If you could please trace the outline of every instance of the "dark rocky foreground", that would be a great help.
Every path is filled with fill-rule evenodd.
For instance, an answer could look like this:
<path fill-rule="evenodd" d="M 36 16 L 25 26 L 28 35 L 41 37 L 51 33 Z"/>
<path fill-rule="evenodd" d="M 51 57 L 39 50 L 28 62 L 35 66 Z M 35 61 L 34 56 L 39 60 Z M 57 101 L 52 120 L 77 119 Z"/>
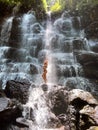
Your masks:
<path fill-rule="evenodd" d="M 46 98 L 45 98 L 47 101 L 47 105 L 50 111 L 50 119 L 48 123 L 48 128 L 51 130 L 52 127 L 55 130 L 94 130 L 98 128 L 98 101 L 93 97 L 91 93 L 79 89 L 75 89 L 68 91 L 66 87 L 53 85 L 42 84 L 41 86 L 31 85 L 30 84 L 28 81 L 8 81 L 6 85 L 6 87 L 4 91 L 0 91 L 0 130 L 29 130 L 29 122 L 32 122 L 33 125 L 34 121 L 34 114 L 32 108 L 28 108 L 26 112 L 30 112 L 30 117 L 24 117 L 23 115 L 24 107 L 23 103 L 27 103 L 26 102 L 28 99 L 31 88 L 33 92 L 34 88 L 38 89 L 42 89 Z M 50 85 L 52 90 L 53 91 L 49 91 L 47 90 Z M 30 111 L 28 110 L 31 109 Z"/>

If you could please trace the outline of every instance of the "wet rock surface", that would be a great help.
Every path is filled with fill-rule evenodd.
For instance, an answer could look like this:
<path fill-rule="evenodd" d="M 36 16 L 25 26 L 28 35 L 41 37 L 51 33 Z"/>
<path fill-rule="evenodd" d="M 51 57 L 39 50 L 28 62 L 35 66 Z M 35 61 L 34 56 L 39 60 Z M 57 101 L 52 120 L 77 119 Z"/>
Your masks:
<path fill-rule="evenodd" d="M 97 38 L 98 36 L 98 21 L 96 22 L 94 22 L 89 25 L 85 30 L 86 36 L 88 39 L 91 38 Z"/>
<path fill-rule="evenodd" d="M 10 80 L 12 81 L 8 81 L 6 85 L 5 92 L 7 96 L 7 97 L 11 98 L 15 98 L 21 102 L 21 103 L 25 104 L 28 100 L 29 95 L 28 97 L 29 91 L 30 85 L 31 85 L 29 81 L 23 80 L 24 81 L 20 80 L 22 81 L 18 81 Z"/>
<path fill-rule="evenodd" d="M 16 118 L 22 115 L 22 104 L 20 103 L 16 100 L 12 100 L 5 97 L 1 97 L 3 98 L 0 98 L 0 120 L 1 124 L 0 125 L 0 130 L 2 127 L 6 127 L 8 124 L 12 123 L 15 123 L 16 122 Z"/>
<path fill-rule="evenodd" d="M 69 92 L 69 96 L 70 94 L 69 98 L 70 104 L 71 106 L 72 104 L 71 109 L 69 109 L 72 116 L 71 119 L 71 121 L 74 126 L 76 130 L 85 130 L 96 124 L 97 125 L 98 125 L 97 120 L 98 120 L 97 117 L 97 113 L 98 101 L 94 99 L 94 98 L 90 93 L 77 89 L 73 89 L 73 90 Z"/>
<path fill-rule="evenodd" d="M 98 124 L 98 102 L 93 96 L 91 93 L 78 89 L 68 90 L 63 86 L 59 86 L 51 84 L 42 84 L 42 85 L 38 87 L 34 84 L 32 86 L 32 90 L 33 92 L 35 88 L 37 92 L 37 90 L 42 88 L 42 91 L 44 95 L 45 96 L 42 95 L 38 98 L 42 98 L 44 97 L 44 99 L 47 103 L 47 107 L 49 110 L 49 117 L 48 128 L 45 129 L 50 129 L 53 128 L 53 130 L 60 130 L 64 129 L 69 130 L 86 130 L 91 129 L 92 126 L 97 126 Z M 21 83 L 23 86 L 30 84 L 31 83 L 26 82 L 20 83 L 19 81 L 9 81 L 10 83 L 14 83 L 10 85 L 18 84 L 19 88 L 18 88 L 15 86 L 19 92 L 14 94 L 15 96 L 8 98 L 5 96 L 0 97 L 0 122 L 2 122 L 2 125 L 0 123 L 0 128 L 3 128 L 0 130 L 11 130 L 9 129 L 16 130 L 20 129 L 29 130 L 30 128 L 30 124 L 35 125 L 35 126 L 32 126 L 32 128 L 34 127 L 35 129 L 36 124 L 34 114 L 34 110 L 30 108 L 22 105 L 19 101 L 23 100 L 22 101 L 22 104 L 25 99 L 25 97 L 23 97 L 22 92 L 24 91 L 24 87 L 21 88 Z M 20 88 L 23 89 L 19 98 L 18 97 L 18 93 L 19 95 Z M 52 86 L 52 91 L 48 92 L 49 86 Z M 23 116 L 23 112 L 27 112 L 25 114 L 27 115 Z M 38 104 L 37 103 L 39 102 L 36 102 L 35 106 L 36 108 Z M 25 91 L 26 94 L 28 94 L 28 91 Z M 32 106 L 33 104 L 33 99 L 32 101 Z M 6 126 L 3 125 L 6 123 Z M 6 92 L 5 90 L 3 93 Z M 8 95 L 7 95 L 8 97 L 10 96 Z M 12 98 L 14 99 L 9 99 Z"/>
<path fill-rule="evenodd" d="M 98 53 L 91 52 L 87 52 L 83 51 L 85 52 L 80 52 L 77 56 L 78 63 L 79 61 L 81 65 L 83 65 L 84 70 L 85 74 L 85 76 L 89 77 L 90 78 L 97 78 L 98 76 L 98 67 L 97 69 L 98 63 Z"/>
<path fill-rule="evenodd" d="M 74 102 L 74 101 L 79 99 L 85 102 L 86 105 L 86 101 L 88 105 L 89 104 L 98 105 L 97 99 L 96 101 L 95 98 L 88 92 L 83 91 L 83 90 L 78 89 L 74 89 L 70 91 L 69 94 L 69 98 L 70 96 L 69 101 L 70 103 Z"/>
<path fill-rule="evenodd" d="M 98 128 L 98 126 L 93 126 L 88 129 L 86 130 L 97 130 Z"/>

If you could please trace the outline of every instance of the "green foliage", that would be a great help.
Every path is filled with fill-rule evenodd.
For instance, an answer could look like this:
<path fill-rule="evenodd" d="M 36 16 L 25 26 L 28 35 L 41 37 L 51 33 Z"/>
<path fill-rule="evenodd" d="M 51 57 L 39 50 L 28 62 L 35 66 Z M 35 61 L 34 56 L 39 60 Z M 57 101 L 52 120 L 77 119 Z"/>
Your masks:
<path fill-rule="evenodd" d="M 28 7 L 28 9 L 33 8 L 36 10 L 44 10 L 46 12 L 49 10 L 53 11 L 51 12 L 56 12 L 60 11 L 64 9 L 68 9 L 73 10 L 77 9 L 82 10 L 85 6 L 89 7 L 88 6 L 92 7 L 96 5 L 97 3 L 98 5 L 98 0 L 0 0 L 0 2 L 4 3 L 10 6 L 16 5 L 20 5 L 19 4 L 23 6 L 27 9 Z"/>
<path fill-rule="evenodd" d="M 82 0 L 79 2 L 77 2 L 77 8 L 80 10 L 82 10 L 82 8 L 87 7 L 92 7 L 98 4 L 98 0 Z"/>
<path fill-rule="evenodd" d="M 43 6 L 46 12 L 49 11 L 53 12 L 57 12 L 63 10 L 65 6 L 63 5 L 65 5 L 65 1 L 63 0 L 42 0 Z"/>

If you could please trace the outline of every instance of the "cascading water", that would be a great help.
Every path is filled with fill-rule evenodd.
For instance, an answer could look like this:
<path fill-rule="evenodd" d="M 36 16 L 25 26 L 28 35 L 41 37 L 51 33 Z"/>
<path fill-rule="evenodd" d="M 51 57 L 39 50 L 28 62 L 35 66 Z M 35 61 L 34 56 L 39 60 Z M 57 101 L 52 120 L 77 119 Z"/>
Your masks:
<path fill-rule="evenodd" d="M 48 130 L 49 124 L 50 121 L 51 123 L 51 111 L 49 107 L 49 105 L 47 101 L 47 98 L 48 90 L 46 94 L 42 88 L 32 88 L 34 89 L 30 88 L 32 89 L 30 93 L 30 96 L 28 102 L 25 106 L 25 107 L 29 107 L 28 108 L 33 110 L 35 122 L 34 124 L 30 125 L 30 129 L 33 130 L 31 129 L 41 130 L 45 130 L 47 127 L 47 130 Z M 50 40 L 53 33 L 51 19 L 51 14 L 49 11 L 48 16 L 48 17 L 46 29 L 44 39 L 45 39 L 44 42 L 44 49 L 46 50 L 45 61 L 46 59 L 48 63 L 47 72 L 46 79 L 47 77 L 47 84 L 51 84 L 47 86 L 47 88 L 50 92 L 51 91 L 51 87 L 52 87 L 51 83 L 56 83 L 56 80 L 55 67 L 53 63 L 52 55 L 51 55 L 52 53 Z M 54 72 L 53 70 L 54 68 Z"/>
<path fill-rule="evenodd" d="M 54 36 L 54 32 L 52 28 L 53 28 L 52 25 L 51 16 L 51 12 L 49 12 L 51 11 L 47 12 L 47 18 L 48 16 L 47 21 L 46 31 L 45 38 L 45 49 L 48 50 L 46 54 L 46 58 L 48 62 L 47 75 L 47 83 L 56 83 L 56 73 L 55 66 L 52 54 L 53 53 L 51 47 L 51 40 L 50 40 L 52 36 L 53 34 Z"/>
<path fill-rule="evenodd" d="M 49 128 L 53 129 L 52 126 L 50 127 L 49 124 L 51 117 L 49 105 L 47 101 L 48 95 L 49 92 L 54 91 L 55 91 L 52 84 L 59 84 L 64 85 L 66 86 L 69 80 L 74 81 L 78 84 L 76 87 L 80 86 L 82 89 L 82 87 L 84 83 L 84 79 L 81 77 L 83 72 L 82 71 L 80 64 L 76 61 L 76 59 L 74 55 L 75 52 L 74 51 L 78 49 L 83 50 L 88 50 L 87 42 L 78 39 L 79 37 L 79 33 L 78 36 L 77 34 L 78 38 L 75 38 L 74 40 L 74 36 L 76 37 L 76 33 L 74 34 L 72 33 L 76 31 L 74 29 L 72 26 L 72 18 L 69 18 L 71 17 L 67 15 L 67 19 L 63 13 L 63 17 L 62 17 L 56 21 L 55 22 L 53 26 L 52 27 L 51 16 L 50 18 L 51 15 L 49 11 L 48 16 L 47 24 L 46 28 L 43 45 L 44 48 L 43 49 L 40 53 L 46 52 L 45 53 L 45 55 L 43 61 L 46 60 L 48 61 L 48 65 L 47 72 L 46 77 L 47 75 L 47 91 L 45 92 L 42 87 L 32 88 L 31 86 L 30 95 L 28 102 L 24 107 L 26 107 L 33 110 L 34 118 L 34 124 L 33 121 L 30 125 L 30 129 L 32 130 L 33 129 L 40 130 L 47 129 Z M 29 31 L 28 37 L 30 33 Z M 24 113 L 26 113 L 25 110 Z M 60 81 L 59 79 L 60 76 Z M 67 46 L 67 50 L 66 48 Z M 80 73 L 79 71 L 80 69 Z M 56 74 L 57 72 L 57 76 Z"/>
<path fill-rule="evenodd" d="M 37 56 L 38 58 L 38 52 L 41 48 L 42 40 L 43 35 L 42 37 L 43 28 L 39 23 L 35 23 L 36 21 L 36 19 L 33 13 L 29 12 L 27 13 L 29 14 L 24 14 L 23 17 L 16 18 L 15 16 L 8 18 L 5 20 L 3 25 L 2 26 L 0 38 L 1 45 L 0 50 L 1 51 L 0 56 L 1 59 L 0 64 L 0 71 L 1 69 L 0 78 L 0 83 L 3 88 L 5 87 L 6 81 L 11 80 L 16 80 L 27 79 L 36 82 L 36 78 L 40 76 L 39 80 L 39 84 L 42 80 L 41 75 L 41 66 L 38 62 Z M 14 31 L 15 33 L 12 32 Z M 14 27 L 16 26 L 16 28 Z M 15 23 L 15 26 L 14 25 Z M 37 81 L 38 83 L 38 80 Z"/>
<path fill-rule="evenodd" d="M 10 37 L 12 26 L 13 18 L 15 17 L 9 17 L 11 18 L 7 18 L 4 23 L 2 27 L 1 33 L 0 37 L 1 35 L 1 39 L 0 39 L 2 44 L 5 45 L 8 43 Z"/>
<path fill-rule="evenodd" d="M 34 83 L 36 83 L 38 86 L 36 87 L 32 84 L 30 88 L 30 93 L 28 102 L 24 106 L 23 116 L 29 123 L 30 130 L 43 130 L 48 129 L 50 130 L 58 128 L 58 126 L 53 127 L 52 120 L 53 122 L 55 118 L 55 114 L 51 110 L 51 102 L 49 99 L 49 94 L 59 88 L 54 87 L 54 84 L 64 86 L 70 88 L 78 88 L 85 89 L 90 85 L 88 79 L 84 78 L 84 74 L 83 69 L 76 59 L 76 54 L 80 52 L 87 52 L 91 51 L 90 48 L 94 45 L 95 41 L 89 41 L 85 38 L 84 34 L 81 30 L 79 17 L 78 16 L 77 21 L 79 21 L 79 24 L 76 29 L 73 25 L 73 18 L 67 13 L 69 12 L 64 12 L 62 16 L 53 23 L 51 19 L 51 12 L 47 12 L 47 17 L 46 28 L 42 26 L 39 22 L 37 22 L 36 18 L 32 12 L 29 12 L 18 19 L 17 20 L 12 17 L 8 18 L 2 27 L 0 41 L 1 39 L 0 56 L 1 59 L 0 64 L 0 82 L 1 86 L 5 86 L 7 80 L 27 79 Z M 11 30 L 13 29 L 13 22 L 18 23 L 18 27 L 17 35 L 19 39 L 17 41 L 13 41 L 12 37 L 13 37 Z M 43 64 L 46 59 L 48 63 L 46 76 L 47 82 L 43 85 L 44 81 L 42 78 L 43 68 Z M 39 88 L 38 85 L 42 84 Z M 56 119 L 55 122 L 59 122 Z M 12 41 L 14 42 L 12 45 Z"/>

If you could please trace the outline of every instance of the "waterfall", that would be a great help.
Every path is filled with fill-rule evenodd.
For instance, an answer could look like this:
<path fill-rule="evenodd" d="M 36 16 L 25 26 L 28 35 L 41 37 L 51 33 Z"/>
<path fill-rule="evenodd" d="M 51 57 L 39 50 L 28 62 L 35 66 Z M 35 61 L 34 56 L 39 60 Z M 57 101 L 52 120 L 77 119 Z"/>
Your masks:
<path fill-rule="evenodd" d="M 51 111 L 49 107 L 49 105 L 47 101 L 47 94 L 52 88 L 51 89 L 52 85 L 51 84 L 56 83 L 56 79 L 55 66 L 52 58 L 51 41 L 48 39 L 51 39 L 51 37 L 53 34 L 54 33 L 52 29 L 51 14 L 49 11 L 48 16 L 47 22 L 46 29 L 44 37 L 44 48 L 46 51 L 45 60 L 46 58 L 48 62 L 47 75 L 47 84 L 49 84 L 47 89 L 48 89 L 47 93 L 41 88 L 40 87 L 36 88 L 32 88 L 32 85 L 31 87 L 29 99 L 27 103 L 24 107 L 28 107 L 30 109 L 32 108 L 34 115 L 35 123 L 30 126 L 30 129 L 43 130 L 48 129 L 50 120 L 51 120 Z M 26 113 L 25 111 L 24 109 L 24 113 Z M 24 117 L 25 119 L 25 116 Z"/>
<path fill-rule="evenodd" d="M 1 34 L 1 40 L 2 44 L 7 44 L 9 40 L 11 32 L 13 19 L 15 17 L 9 17 L 11 18 L 7 18 L 4 23 L 2 27 Z"/>
<path fill-rule="evenodd" d="M 48 50 L 46 56 L 46 58 L 48 61 L 47 76 L 47 83 L 55 83 L 56 85 L 56 72 L 55 67 L 54 60 L 52 56 L 53 50 L 52 52 L 51 45 L 51 40 L 50 40 L 52 36 L 53 34 L 54 36 L 54 30 L 51 28 L 53 28 L 51 18 L 51 12 L 49 12 L 51 11 L 47 12 L 47 18 L 48 16 L 47 21 L 46 29 L 45 38 L 45 49 L 47 49 Z"/>
<path fill-rule="evenodd" d="M 35 18 L 34 14 L 29 12 L 30 13 L 25 14 L 21 17 L 17 17 L 13 16 L 5 19 L 2 26 L 1 30 L 0 41 L 1 42 L 0 47 L 0 59 L 1 57 L 0 64 L 0 84 L 2 88 L 4 88 L 8 80 L 14 80 L 27 79 L 30 81 L 36 82 L 37 77 L 40 77 L 39 80 L 38 84 L 42 82 L 41 73 L 41 64 L 38 63 L 38 59 L 37 58 L 38 52 L 41 48 L 40 49 L 42 42 L 41 38 L 42 39 L 43 28 L 40 24 L 36 22 L 36 18 Z"/>
<path fill-rule="evenodd" d="M 35 118 L 35 124 L 33 125 L 33 123 L 31 129 L 32 129 L 32 127 L 34 127 L 34 125 L 35 125 L 35 129 L 40 130 L 40 129 L 45 129 L 46 127 L 48 127 L 48 122 L 50 117 L 50 113 L 49 113 L 51 111 L 49 110 L 47 102 L 46 102 L 47 100 L 46 100 L 46 96 L 43 90 L 42 90 L 42 88 L 34 88 L 31 90 L 30 97 L 29 97 L 29 100 L 28 103 L 26 104 L 26 107 L 28 107 L 33 109 L 34 117 Z"/>
<path fill-rule="evenodd" d="M 72 18 L 67 14 L 63 14 L 61 18 L 57 19 L 54 23 L 52 23 L 51 18 L 51 14 L 49 11 L 47 15 L 47 20 L 46 27 L 44 31 L 43 48 L 39 52 L 39 57 L 38 57 L 41 62 L 42 66 L 43 66 L 44 59 L 48 61 L 47 74 L 46 72 L 47 83 L 43 85 L 48 89 L 44 91 L 43 87 L 38 85 L 38 87 L 34 87 L 34 85 L 31 85 L 29 99 L 27 103 L 24 107 L 29 109 L 29 117 L 26 119 L 30 119 L 30 110 L 31 108 L 33 112 L 34 120 L 30 125 L 30 129 L 43 130 L 47 129 L 52 130 L 54 130 L 54 126 L 50 126 L 51 118 L 51 110 L 49 106 L 50 105 L 51 107 L 51 102 L 48 98 L 50 92 L 55 91 L 55 89 L 52 84 L 58 84 L 62 85 L 66 87 L 69 83 L 73 85 L 73 87 L 84 89 L 86 90 L 85 85 L 87 85 L 88 87 L 89 82 L 88 80 L 84 78 L 84 74 L 82 66 L 79 64 L 76 58 L 76 53 L 79 51 L 90 51 L 88 42 L 86 38 L 81 37 L 81 32 L 82 31 L 78 31 L 79 34 L 77 34 L 77 30 L 74 29 L 72 22 Z M 34 40 L 34 36 L 33 35 L 30 31 L 31 25 L 27 27 L 22 31 L 26 33 L 26 37 L 23 37 L 24 40 L 23 44 L 26 43 L 23 47 L 27 47 L 27 43 L 28 44 Z M 26 113 L 27 113 L 24 109 L 24 118 L 26 118 Z M 25 42 L 28 41 L 28 38 L 30 38 L 30 42 Z M 58 127 L 56 125 L 55 129 Z M 43 83 L 44 81 L 45 80 L 41 81 Z M 42 58 L 42 59 L 39 58 L 43 57 Z M 80 30 L 80 26 L 79 29 Z"/>
<path fill-rule="evenodd" d="M 28 79 L 32 84 L 29 91 L 29 98 L 27 103 L 23 107 L 23 118 L 27 120 L 29 124 L 29 130 L 58 130 L 61 125 L 58 119 L 51 109 L 52 105 L 51 101 L 49 97 L 51 93 L 62 88 L 67 89 L 80 88 L 85 90 L 90 89 L 91 84 L 85 76 L 83 68 L 79 62 L 77 58 L 77 54 L 88 52 L 92 53 L 91 50 L 96 41 L 86 39 L 84 34 L 84 30 L 81 30 L 81 25 L 79 17 L 73 18 L 69 13 L 65 11 L 60 18 L 58 18 L 52 21 L 51 11 L 47 12 L 47 21 L 43 22 L 39 22 L 36 18 L 33 12 L 29 11 L 27 14 L 23 14 L 20 18 L 15 17 L 10 17 L 5 20 L 2 26 L 0 38 L 1 43 L 0 48 L 0 85 L 4 88 L 8 80 L 15 80 Z M 42 77 L 44 64 L 45 59 L 49 63 L 46 69 L 47 71 L 46 75 L 47 81 L 46 83 Z M 74 24 L 74 20 L 76 20 L 78 25 Z M 59 125 L 54 125 L 56 121 Z M 17 36 L 14 39 L 13 36 Z M 90 90 L 93 91 L 95 90 Z"/>

